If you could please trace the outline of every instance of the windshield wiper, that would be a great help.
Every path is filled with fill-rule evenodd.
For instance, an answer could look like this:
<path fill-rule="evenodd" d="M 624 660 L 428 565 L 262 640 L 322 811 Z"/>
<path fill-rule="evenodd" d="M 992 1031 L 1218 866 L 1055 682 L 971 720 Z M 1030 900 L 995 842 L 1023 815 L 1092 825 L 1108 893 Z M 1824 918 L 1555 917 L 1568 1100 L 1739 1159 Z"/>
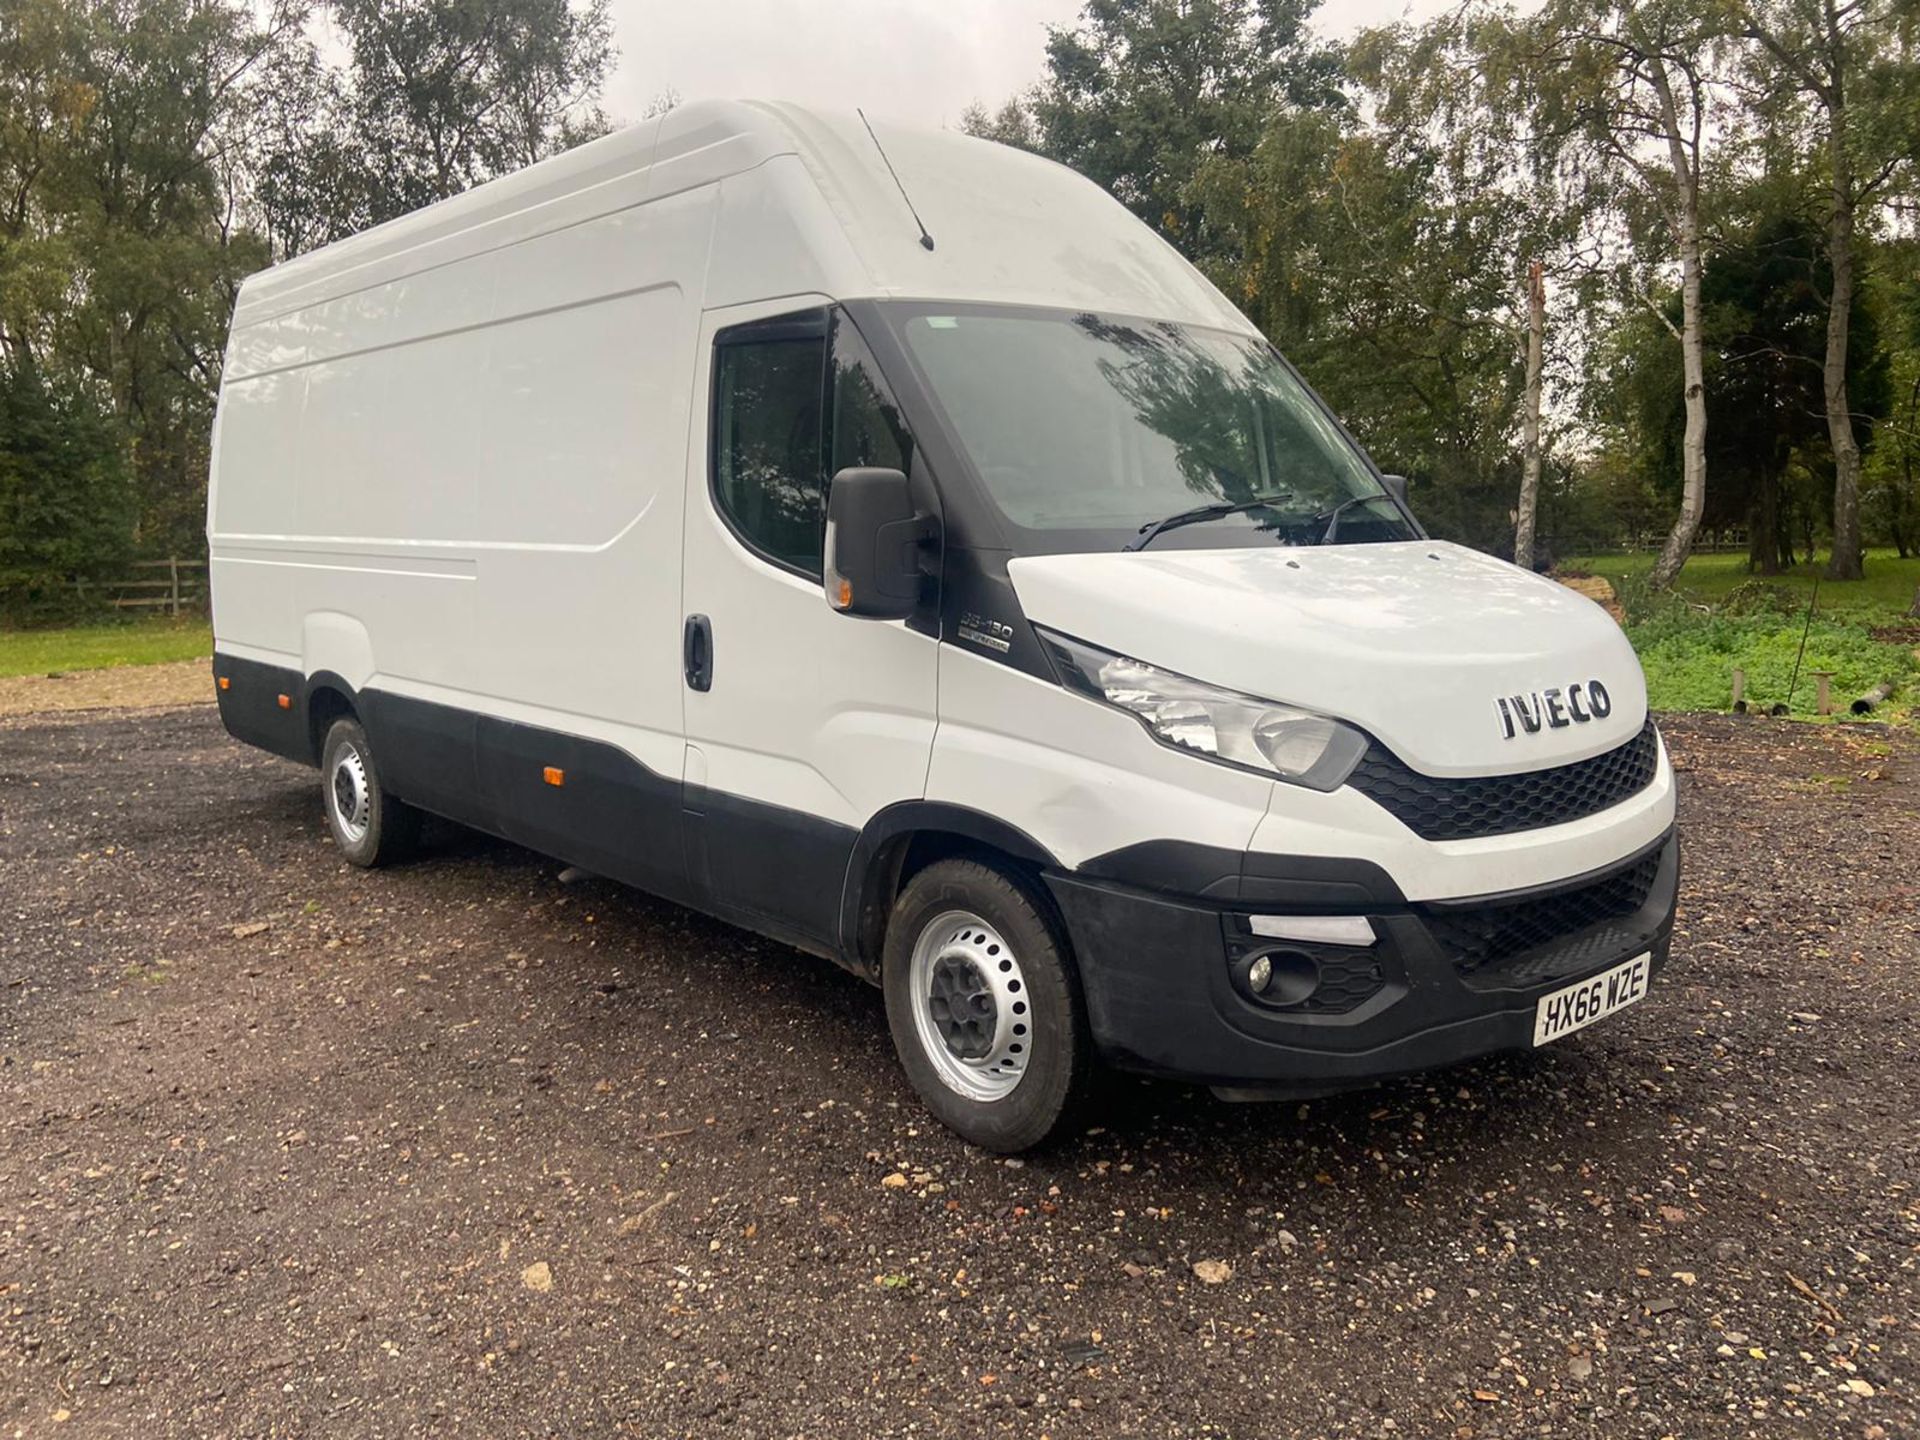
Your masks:
<path fill-rule="evenodd" d="M 1123 552 L 1141 551 L 1163 532 L 1190 524 L 1203 522 L 1275 504 L 1292 498 L 1292 492 L 1280 492 L 1240 502 L 1219 503 L 1197 507 L 1176 513 L 1140 527 L 1138 538 L 1122 547 Z"/>
<path fill-rule="evenodd" d="M 1384 498 L 1384 492 L 1372 494 L 1365 494 L 1351 497 L 1339 503 L 1323 516 L 1326 521 L 1326 526 L 1317 544 L 1324 545 L 1335 543 L 1341 519 L 1346 511 L 1362 503 Z"/>

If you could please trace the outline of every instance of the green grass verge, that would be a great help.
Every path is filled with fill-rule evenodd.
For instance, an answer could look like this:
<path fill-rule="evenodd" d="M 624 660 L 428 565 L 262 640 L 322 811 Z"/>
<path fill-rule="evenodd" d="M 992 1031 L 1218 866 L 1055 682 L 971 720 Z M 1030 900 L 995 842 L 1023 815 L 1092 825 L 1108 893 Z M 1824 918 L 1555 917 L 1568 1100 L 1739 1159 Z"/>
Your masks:
<path fill-rule="evenodd" d="M 1713 617 L 1672 620 L 1662 617 L 1626 627 L 1646 673 L 1652 704 L 1659 710 L 1727 710 L 1731 703 L 1732 669 L 1737 666 L 1746 670 L 1746 698 L 1759 710 L 1787 701 L 1802 637 L 1802 624 L 1769 617 Z M 1843 716 L 1850 701 L 1887 679 L 1900 686 L 1893 702 L 1873 718 L 1897 720 L 1912 709 L 1920 672 L 1910 646 L 1873 640 L 1864 627 L 1837 620 L 1816 620 L 1806 635 L 1806 648 L 1791 700 L 1791 712 L 1798 717 L 1816 717 L 1818 671 L 1830 671 L 1837 711 Z"/>
<path fill-rule="evenodd" d="M 1817 610 L 1809 628 L 1806 616 L 1818 568 L 1806 566 L 1779 578 L 1748 575 L 1743 554 L 1701 555 L 1689 560 L 1670 599 L 1647 595 L 1643 581 L 1654 557 L 1647 554 L 1582 557 L 1565 561 L 1563 569 L 1588 571 L 1610 579 L 1628 608 L 1627 633 L 1641 659 L 1655 710 L 1728 710 L 1733 668 L 1745 669 L 1747 698 L 1758 710 L 1789 701 L 1794 717 L 1817 718 L 1817 671 L 1830 671 L 1837 713 L 1843 718 L 1852 699 L 1888 679 L 1899 687 L 1894 700 L 1872 718 L 1897 722 L 1912 718 L 1920 698 L 1920 628 L 1905 616 L 1920 580 L 1920 559 L 1899 560 L 1890 550 L 1869 552 L 1866 580 L 1855 582 L 1820 581 Z"/>
<path fill-rule="evenodd" d="M 0 630 L 0 677 L 163 663 L 210 657 L 212 653 L 211 627 L 205 620 L 151 618 L 49 629 Z"/>
<path fill-rule="evenodd" d="M 1906 612 L 1920 583 L 1920 557 L 1898 558 L 1892 549 L 1873 549 L 1866 552 L 1866 579 L 1844 582 L 1820 579 L 1818 604 L 1821 613 L 1871 615 L 1871 623 L 1892 623 Z M 1779 576 L 1763 577 L 1748 573 L 1743 552 L 1692 556 L 1683 568 L 1675 587 L 1682 596 L 1710 605 L 1726 598 L 1733 590 L 1750 583 L 1777 586 L 1800 597 L 1803 605 L 1824 565 L 1824 559 L 1813 566 L 1801 565 Z M 1656 557 L 1652 552 L 1572 557 L 1561 562 L 1561 570 L 1588 572 L 1606 577 L 1618 590 L 1624 581 L 1646 576 Z"/>

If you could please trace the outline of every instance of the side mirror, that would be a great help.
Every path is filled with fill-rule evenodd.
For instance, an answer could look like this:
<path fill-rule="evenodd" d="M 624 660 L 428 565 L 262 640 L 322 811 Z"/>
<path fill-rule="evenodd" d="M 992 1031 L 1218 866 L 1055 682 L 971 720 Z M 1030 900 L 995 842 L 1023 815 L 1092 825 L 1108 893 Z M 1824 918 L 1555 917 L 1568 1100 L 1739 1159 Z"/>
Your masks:
<path fill-rule="evenodd" d="M 1408 494 L 1408 481 L 1405 476 L 1394 474 L 1383 474 L 1380 478 L 1387 491 L 1399 502 L 1402 507 L 1410 509 Z"/>
<path fill-rule="evenodd" d="M 932 533 L 932 521 L 915 508 L 907 476 L 895 469 L 852 467 L 837 472 L 829 488 L 824 551 L 823 586 L 829 605 L 843 613 L 870 618 L 902 619 L 912 615 L 922 599 L 921 545 Z"/>

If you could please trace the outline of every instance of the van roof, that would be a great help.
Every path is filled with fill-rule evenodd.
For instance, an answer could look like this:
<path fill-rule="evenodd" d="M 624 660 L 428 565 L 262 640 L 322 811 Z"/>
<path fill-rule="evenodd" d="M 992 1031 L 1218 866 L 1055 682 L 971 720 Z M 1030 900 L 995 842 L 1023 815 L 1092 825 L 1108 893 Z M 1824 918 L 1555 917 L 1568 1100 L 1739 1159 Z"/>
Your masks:
<path fill-rule="evenodd" d="M 244 284 L 235 315 L 236 329 L 538 234 L 758 170 L 802 166 L 817 193 L 788 218 L 802 244 L 814 252 L 826 293 L 837 299 L 882 296 L 1054 305 L 1251 329 L 1245 318 L 1170 247 L 1094 183 L 1052 161 L 982 139 L 873 121 L 873 136 L 856 113 L 836 114 L 775 102 L 708 101 L 692 103 L 259 273 Z M 928 251 L 900 190 L 903 185 L 936 244 Z"/>

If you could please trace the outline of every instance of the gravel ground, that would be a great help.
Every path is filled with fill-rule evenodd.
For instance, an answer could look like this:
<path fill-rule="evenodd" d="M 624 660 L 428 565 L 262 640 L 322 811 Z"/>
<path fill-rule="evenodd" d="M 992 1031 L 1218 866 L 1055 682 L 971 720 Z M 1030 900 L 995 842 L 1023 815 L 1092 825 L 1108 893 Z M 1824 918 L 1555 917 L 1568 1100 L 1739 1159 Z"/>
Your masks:
<path fill-rule="evenodd" d="M 0 677 L 0 717 L 46 712 L 136 707 L 170 707 L 211 700 L 213 684 L 210 657 L 196 660 L 137 666 L 123 666 L 41 675 Z"/>
<path fill-rule="evenodd" d="M 1678 716 L 1666 727 L 1682 772 L 1688 872 L 1674 966 L 1648 1002 L 1549 1050 L 1308 1105 L 1234 1107 L 1175 1086 L 1115 1081 L 1090 1133 L 1020 1164 L 975 1153 L 923 1119 L 891 1056 L 878 994 L 823 964 L 602 882 L 560 887 L 555 865 L 512 847 L 450 832 L 415 866 L 368 875 L 343 866 L 325 842 L 311 773 L 228 742 L 209 708 L 0 720 L 0 1433 L 19 1435 L 1058 1436 L 1909 1436 L 1920 1422 L 1920 839 L 1920 745 L 1910 736 Z"/>

